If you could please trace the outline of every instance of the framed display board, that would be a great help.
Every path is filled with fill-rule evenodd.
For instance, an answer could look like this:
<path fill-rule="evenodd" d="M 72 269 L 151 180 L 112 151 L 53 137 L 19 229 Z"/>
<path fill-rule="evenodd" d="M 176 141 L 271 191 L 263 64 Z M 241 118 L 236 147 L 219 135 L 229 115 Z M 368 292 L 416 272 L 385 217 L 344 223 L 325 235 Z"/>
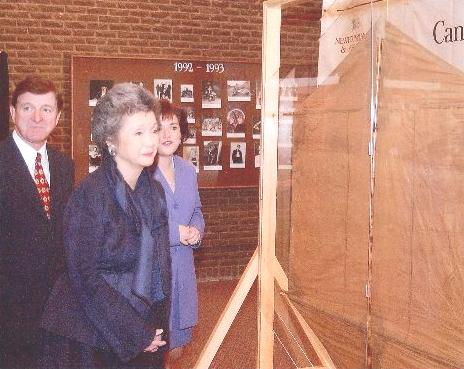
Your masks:
<path fill-rule="evenodd" d="M 76 167 L 76 178 L 78 182 L 99 165 L 99 155 L 91 141 L 90 120 L 93 108 L 100 97 L 116 83 L 129 82 L 142 85 L 160 98 L 168 99 L 184 108 L 188 111 L 189 130 L 190 134 L 178 153 L 197 167 L 199 186 L 203 188 L 228 187 L 245 187 L 258 186 L 259 175 L 261 123 L 261 64 L 252 63 L 207 61 L 119 58 L 72 56 L 72 152 Z"/>

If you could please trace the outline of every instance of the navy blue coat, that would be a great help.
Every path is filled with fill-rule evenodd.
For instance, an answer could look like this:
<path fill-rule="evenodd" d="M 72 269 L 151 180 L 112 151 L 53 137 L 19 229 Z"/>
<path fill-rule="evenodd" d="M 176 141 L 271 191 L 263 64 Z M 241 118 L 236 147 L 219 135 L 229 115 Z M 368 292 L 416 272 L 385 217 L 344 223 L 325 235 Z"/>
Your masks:
<path fill-rule="evenodd" d="M 85 178 L 73 194 L 66 210 L 64 224 L 66 256 L 68 271 L 58 282 L 53 291 L 44 314 L 42 326 L 53 333 L 83 343 L 88 346 L 112 351 L 124 362 L 131 360 L 144 350 L 153 340 L 156 328 L 162 328 L 167 334 L 168 328 L 170 285 L 170 269 L 169 240 L 166 205 L 163 191 L 160 184 L 151 179 L 151 185 L 155 187 L 158 195 L 156 201 L 159 206 L 152 210 L 159 222 L 157 242 L 161 251 L 160 264 L 165 299 L 151 307 L 146 304 L 137 304 L 131 297 L 130 289 L 140 247 L 139 237 L 133 225 L 117 202 L 112 185 L 103 166 Z"/>
<path fill-rule="evenodd" d="M 47 147 L 50 171 L 51 219 L 46 218 L 35 184 L 24 160 L 12 137 L 12 135 L 0 143 L 0 367 L 3 367 L 3 355 L 9 355 L 3 350 L 8 350 L 7 345 L 11 345 L 13 349 L 18 346 L 17 351 L 24 354 L 25 363 L 21 363 L 21 357 L 15 357 L 16 364 L 20 367 L 33 365 L 35 355 L 40 348 L 39 323 L 46 301 L 56 279 L 64 271 L 64 258 L 62 234 L 62 221 L 65 205 L 72 191 L 74 176 L 74 168 L 72 160 L 57 151 Z"/>

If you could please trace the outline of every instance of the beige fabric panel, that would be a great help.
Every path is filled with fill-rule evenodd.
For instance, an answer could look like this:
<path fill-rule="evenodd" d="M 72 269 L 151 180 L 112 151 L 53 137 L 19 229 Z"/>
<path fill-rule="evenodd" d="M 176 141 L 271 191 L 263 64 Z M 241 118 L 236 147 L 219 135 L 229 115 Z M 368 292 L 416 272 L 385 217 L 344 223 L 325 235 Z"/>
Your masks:
<path fill-rule="evenodd" d="M 383 46 L 382 88 L 380 95 L 375 198 L 373 288 L 372 310 L 374 317 L 374 331 L 385 344 L 374 345 L 374 353 L 381 367 L 392 365 L 399 368 L 418 367 L 419 359 L 435 361 L 449 367 L 464 365 L 464 325 L 462 321 L 464 314 L 464 185 L 464 75 L 392 28 L 387 28 L 387 37 Z M 395 354 L 395 342 L 403 347 Z"/>
<path fill-rule="evenodd" d="M 337 368 L 344 369 L 360 369 L 365 367 L 365 348 L 366 334 L 364 325 L 361 327 L 338 317 L 332 314 L 325 313 L 319 310 L 314 309 L 308 306 L 307 301 L 301 303 L 298 299 L 295 305 L 303 316 L 307 323 L 313 330 L 324 346 L 327 350 Z"/>
<path fill-rule="evenodd" d="M 382 116 L 379 131 L 375 197 L 373 291 L 374 331 L 385 336 L 387 340 L 396 340 L 429 358 L 439 357 L 442 361 L 462 365 L 464 354 L 464 335 L 462 319 L 464 315 L 464 253 L 463 210 L 464 186 L 464 155 L 455 155 L 463 149 L 464 135 L 464 121 L 459 113 L 457 119 L 453 112 L 442 109 L 423 109 L 416 112 L 390 111 Z M 377 346 L 376 354 L 382 356 L 382 346 Z M 397 355 L 398 360 L 406 360 Z"/>
<path fill-rule="evenodd" d="M 373 229 L 372 308 L 372 335 L 373 365 L 377 368 L 449 368 L 464 367 L 464 75 L 387 24 L 382 48 L 377 141 Z M 336 365 L 356 369 L 365 353 L 360 341 L 363 337 L 367 314 L 364 286 L 368 275 L 367 260 L 369 212 L 369 178 L 370 170 L 367 146 L 369 139 L 369 97 L 369 64 L 368 43 L 358 45 L 335 72 L 340 82 L 331 86 L 322 86 L 297 108 L 294 133 L 289 281 L 293 298 L 304 306 L 308 323 L 316 325 Z"/>
<path fill-rule="evenodd" d="M 431 357 L 429 354 L 415 350 L 414 347 L 407 346 L 401 341 L 386 339 L 385 336 L 378 336 L 374 335 L 372 341 L 372 345 L 375 349 L 375 354 L 372 361 L 372 367 L 376 369 L 381 368 L 395 369 L 399 368 L 442 369 L 458 369 L 458 367 L 449 363 L 450 362 L 443 361 L 443 357 L 438 358 Z M 381 355 L 377 355 L 379 351 L 381 351 Z"/>
<path fill-rule="evenodd" d="M 320 87 L 298 105 L 294 116 L 293 135 L 291 224 L 289 266 L 289 285 L 292 298 L 305 306 L 305 318 L 321 339 L 338 367 L 357 368 L 364 362 L 365 326 L 367 311 L 365 288 L 367 276 L 367 256 L 369 213 L 369 163 L 368 148 L 370 127 L 369 112 L 369 45 L 365 43 L 350 54 L 335 72 L 331 83 Z"/>
<path fill-rule="evenodd" d="M 294 165 L 305 175 L 294 175 L 293 184 L 292 219 L 291 243 L 301 245 L 291 249 L 291 288 L 297 294 L 305 295 L 312 306 L 323 311 L 332 313 L 360 325 L 366 318 L 366 305 L 364 290 L 367 275 L 368 205 L 368 171 L 366 110 L 347 114 L 339 113 L 317 116 L 318 128 L 305 130 L 302 145 L 295 146 L 295 151 L 304 151 L 304 156 L 294 156 Z M 360 134 L 364 129 L 365 135 Z"/>
<path fill-rule="evenodd" d="M 367 267 L 369 167 L 368 147 L 370 126 L 369 119 L 369 74 L 368 43 L 363 47 L 357 48 L 335 72 L 335 83 L 321 86 L 298 106 L 293 129 L 293 168 L 292 183 L 290 269 L 289 284 L 296 298 L 303 298 L 314 308 L 332 314 L 356 324 L 364 324 L 366 317 L 365 285 L 367 276 Z"/>

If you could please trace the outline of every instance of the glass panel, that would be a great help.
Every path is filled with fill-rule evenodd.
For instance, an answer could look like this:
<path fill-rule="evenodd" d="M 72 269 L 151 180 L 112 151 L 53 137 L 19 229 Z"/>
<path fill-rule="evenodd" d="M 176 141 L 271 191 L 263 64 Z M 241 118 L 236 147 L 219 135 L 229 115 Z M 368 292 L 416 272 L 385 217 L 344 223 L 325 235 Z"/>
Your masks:
<path fill-rule="evenodd" d="M 277 216 L 276 233 L 276 255 L 289 280 L 289 297 L 317 336 L 333 350 L 338 360 L 337 365 L 363 367 L 365 363 L 365 331 L 367 307 L 364 291 L 367 274 L 367 241 L 369 237 L 369 196 L 370 160 L 367 154 L 371 129 L 371 63 L 372 55 L 369 29 L 347 42 L 334 40 L 334 27 L 346 22 L 344 14 L 338 14 L 333 23 L 321 22 L 322 9 L 316 9 L 313 1 L 297 1 L 283 8 L 281 27 L 281 61 L 279 91 Z M 290 307 L 280 301 L 280 296 L 276 295 L 276 315 L 275 319 L 276 349 L 281 346 L 298 367 L 324 364 L 312 348 L 308 335 L 300 326 Z M 338 43 L 337 54 L 344 53 L 343 58 L 335 59 L 326 46 Z M 331 338 L 334 331 L 340 332 L 343 344 Z M 283 367 L 276 354 L 274 367 Z M 350 352 L 348 359 L 339 354 Z M 349 31 L 362 33 L 357 27 Z"/>
<path fill-rule="evenodd" d="M 462 367 L 464 363 L 464 325 L 458 315 L 462 315 L 464 298 L 463 289 L 464 274 L 463 257 L 463 187 L 461 183 L 464 173 L 463 159 L 464 121 L 464 83 L 462 50 L 462 34 L 464 7 L 461 1 L 427 1 L 392 1 L 386 6 L 377 6 L 377 19 L 376 38 L 382 47 L 378 57 L 379 70 L 378 85 L 378 125 L 375 155 L 375 182 L 373 227 L 372 300 L 372 358 L 374 366 L 406 368 L 441 367 Z"/>

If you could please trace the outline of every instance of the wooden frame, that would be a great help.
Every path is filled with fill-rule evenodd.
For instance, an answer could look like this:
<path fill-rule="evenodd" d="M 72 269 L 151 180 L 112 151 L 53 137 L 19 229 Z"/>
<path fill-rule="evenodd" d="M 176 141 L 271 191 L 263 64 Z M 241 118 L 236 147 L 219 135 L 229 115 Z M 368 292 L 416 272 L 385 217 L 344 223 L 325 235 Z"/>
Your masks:
<path fill-rule="evenodd" d="M 259 244 L 212 333 L 196 364 L 194 369 L 208 369 L 211 363 L 252 285 L 256 277 L 259 281 L 258 298 L 258 346 L 257 369 L 273 369 L 273 324 L 275 309 L 283 309 L 275 304 L 274 298 L 275 278 L 284 295 L 283 300 L 294 315 L 304 331 L 323 366 L 318 368 L 336 369 L 328 353 L 320 341 L 293 304 L 285 294 L 288 290 L 288 279 L 275 255 L 276 207 L 277 172 L 277 155 L 279 92 L 280 49 L 280 31 L 282 6 L 300 3 L 302 0 L 269 0 L 263 2 L 263 39 L 262 56 L 263 62 L 262 75 L 263 87 L 262 126 L 261 139 L 262 147 L 260 185 L 260 233 Z"/>

